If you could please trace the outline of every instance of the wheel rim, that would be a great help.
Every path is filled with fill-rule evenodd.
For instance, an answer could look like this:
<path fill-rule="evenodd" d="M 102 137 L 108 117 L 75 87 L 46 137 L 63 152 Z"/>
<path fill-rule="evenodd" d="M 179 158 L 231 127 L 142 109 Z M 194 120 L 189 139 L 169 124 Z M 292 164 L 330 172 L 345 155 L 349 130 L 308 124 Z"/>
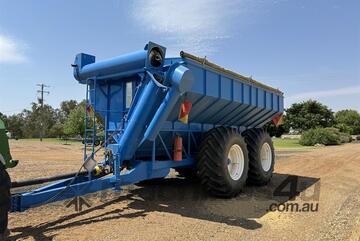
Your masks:
<path fill-rule="evenodd" d="M 231 147 L 228 154 L 228 165 L 227 165 L 230 177 L 234 180 L 239 180 L 243 173 L 244 167 L 244 155 L 242 150 L 240 146 L 236 144 L 235 144 L 231 146 Z"/>
<path fill-rule="evenodd" d="M 261 152 L 261 164 L 264 171 L 266 172 L 270 170 L 272 162 L 272 151 L 270 145 L 266 142 L 262 145 Z"/>

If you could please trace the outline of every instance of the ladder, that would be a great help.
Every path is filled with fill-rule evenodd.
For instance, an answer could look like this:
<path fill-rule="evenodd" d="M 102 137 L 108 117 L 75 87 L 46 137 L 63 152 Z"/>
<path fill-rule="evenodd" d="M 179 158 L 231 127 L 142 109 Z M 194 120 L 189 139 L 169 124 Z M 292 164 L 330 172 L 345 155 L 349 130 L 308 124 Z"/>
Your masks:
<path fill-rule="evenodd" d="M 96 115 L 95 116 L 96 96 L 96 79 L 89 79 L 88 81 L 87 79 L 86 94 L 85 113 L 85 117 L 84 121 L 85 123 L 84 138 L 83 136 L 84 142 L 84 162 L 88 157 L 88 153 L 87 149 L 88 145 L 88 141 L 91 140 L 91 158 L 94 158 L 95 150 L 95 144 L 97 136 Z M 93 105 L 91 105 L 90 98 L 91 95 L 93 99 Z M 92 122 L 92 126 L 88 125 Z"/>

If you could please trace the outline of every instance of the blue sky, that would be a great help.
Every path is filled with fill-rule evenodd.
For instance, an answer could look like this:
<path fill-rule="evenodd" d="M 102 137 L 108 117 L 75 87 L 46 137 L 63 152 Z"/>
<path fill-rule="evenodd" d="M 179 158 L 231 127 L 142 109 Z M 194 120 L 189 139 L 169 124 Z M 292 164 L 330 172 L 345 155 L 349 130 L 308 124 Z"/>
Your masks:
<path fill-rule="evenodd" d="M 73 79 L 71 64 L 76 54 L 82 52 L 96 55 L 98 60 L 109 58 L 125 53 L 141 49 L 149 40 L 167 46 L 168 55 L 175 56 L 182 50 L 206 57 L 213 62 L 282 90 L 285 94 L 285 107 L 295 102 L 310 98 L 319 100 L 334 110 L 349 108 L 360 110 L 360 1 L 352 0 L 280 0 L 274 1 L 246 0 L 224 1 L 220 0 L 176 1 L 171 0 L 107 1 L 10 1 L 0 0 L 0 112 L 7 114 L 16 113 L 29 106 L 37 97 L 37 84 L 44 83 L 50 86 L 50 95 L 45 96 L 47 103 L 57 108 L 61 100 L 72 99 L 80 100 L 84 98 L 85 88 Z"/>

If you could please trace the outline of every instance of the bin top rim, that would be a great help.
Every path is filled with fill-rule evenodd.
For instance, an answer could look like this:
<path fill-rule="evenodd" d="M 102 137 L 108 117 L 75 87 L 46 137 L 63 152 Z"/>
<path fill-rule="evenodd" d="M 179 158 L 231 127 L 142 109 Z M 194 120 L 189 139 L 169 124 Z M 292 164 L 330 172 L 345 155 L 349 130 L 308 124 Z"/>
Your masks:
<path fill-rule="evenodd" d="M 252 77 L 247 77 L 230 70 L 224 68 L 207 60 L 206 57 L 204 58 L 199 57 L 183 51 L 180 52 L 180 57 L 190 59 L 202 65 L 205 65 L 211 68 L 223 73 L 248 82 L 249 83 L 262 88 L 266 90 L 271 91 L 282 96 L 283 96 L 283 92 L 278 89 L 264 84 L 251 78 Z"/>

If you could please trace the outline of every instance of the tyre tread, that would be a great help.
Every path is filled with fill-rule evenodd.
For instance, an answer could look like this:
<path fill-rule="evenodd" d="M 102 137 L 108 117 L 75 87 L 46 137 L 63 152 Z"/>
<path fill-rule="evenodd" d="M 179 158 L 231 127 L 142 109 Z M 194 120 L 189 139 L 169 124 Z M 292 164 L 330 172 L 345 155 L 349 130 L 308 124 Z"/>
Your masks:
<path fill-rule="evenodd" d="M 236 130 L 232 128 L 222 127 L 217 127 L 208 131 L 205 135 L 200 147 L 198 158 L 198 174 L 200 178 L 202 184 L 208 192 L 216 196 L 223 197 L 231 197 L 236 195 L 237 193 L 232 190 L 226 183 L 224 174 L 222 171 L 221 173 L 222 163 L 218 160 L 223 158 L 222 154 L 222 150 L 226 149 L 227 141 L 234 135 L 240 135 Z"/>
<path fill-rule="evenodd" d="M 269 134 L 263 129 L 257 128 L 253 128 L 255 129 L 250 129 L 244 132 L 243 135 L 247 144 L 248 150 L 249 159 L 249 163 L 248 182 L 252 184 L 259 185 L 264 185 L 268 183 L 269 182 L 272 175 L 273 169 L 273 165 L 270 170 L 271 174 L 270 178 L 264 178 L 264 177 L 261 173 L 262 168 L 261 164 L 262 163 L 257 160 L 259 157 L 259 151 L 261 150 L 260 143 L 261 145 L 263 139 L 266 138 L 270 138 Z"/>

